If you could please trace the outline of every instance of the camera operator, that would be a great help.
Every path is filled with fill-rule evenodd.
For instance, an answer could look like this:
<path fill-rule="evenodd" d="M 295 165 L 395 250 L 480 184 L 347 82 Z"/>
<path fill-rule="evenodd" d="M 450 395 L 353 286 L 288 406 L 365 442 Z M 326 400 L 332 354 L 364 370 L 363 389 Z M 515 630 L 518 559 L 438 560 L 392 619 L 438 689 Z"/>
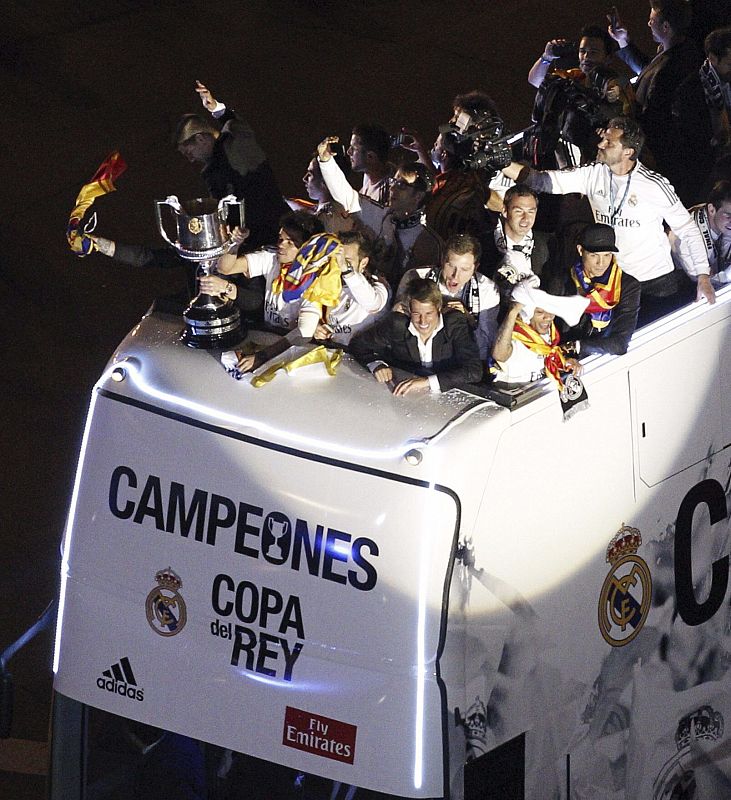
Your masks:
<path fill-rule="evenodd" d="M 453 102 L 453 114 L 449 123 L 443 126 L 428 156 L 437 173 L 432 191 L 425 203 L 427 224 L 445 240 L 456 234 L 467 233 L 483 241 L 491 226 L 485 209 L 491 194 L 490 181 L 498 169 L 493 165 L 495 145 L 502 135 L 503 123 L 491 98 L 485 92 L 473 91 L 456 96 Z M 401 145 L 416 152 L 422 162 L 427 158 L 427 150 L 421 138 L 409 130 L 411 143 Z M 501 143 L 498 148 L 507 146 Z"/>
<path fill-rule="evenodd" d="M 612 67 L 615 44 L 607 31 L 597 26 L 585 26 L 581 32 L 578 48 L 578 67 L 567 69 L 555 69 L 552 65 L 560 59 L 577 53 L 576 46 L 564 39 L 553 39 L 547 43 L 544 52 L 529 71 L 528 82 L 539 89 L 532 114 L 534 125 L 526 141 L 533 165 L 542 168 L 575 166 L 592 162 L 598 140 L 595 130 L 615 116 L 632 115 L 634 94 L 631 84 Z"/>
<path fill-rule="evenodd" d="M 562 77 L 567 77 L 586 85 L 586 77 L 597 66 L 611 67 L 616 46 L 606 30 L 598 26 L 588 25 L 581 28 L 578 51 L 575 44 L 563 38 L 553 39 L 546 43 L 544 51 L 531 68 L 528 74 L 528 82 L 536 88 L 540 87 L 547 74 L 558 74 Z M 567 69 L 556 68 L 557 61 L 578 55 L 578 67 Z M 615 101 L 619 97 L 614 97 L 609 101 Z M 633 98 L 629 96 L 630 104 Z"/>

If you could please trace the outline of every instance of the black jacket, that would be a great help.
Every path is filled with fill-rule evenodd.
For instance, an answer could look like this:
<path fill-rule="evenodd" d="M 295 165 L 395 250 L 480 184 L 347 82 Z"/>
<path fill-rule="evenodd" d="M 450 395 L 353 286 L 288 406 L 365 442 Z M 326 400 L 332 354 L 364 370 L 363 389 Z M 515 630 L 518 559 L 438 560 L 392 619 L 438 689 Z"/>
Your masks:
<path fill-rule="evenodd" d="M 534 273 L 541 278 L 543 268 L 551 260 L 553 248 L 553 237 L 549 234 L 533 229 L 534 246 L 531 255 L 531 267 Z M 497 269 L 505 256 L 498 248 L 495 242 L 494 234 L 490 233 L 483 241 L 483 250 L 479 270 L 494 281 Z"/>
<path fill-rule="evenodd" d="M 219 199 L 231 194 L 245 201 L 246 226 L 251 232 L 246 242 L 247 250 L 254 250 L 276 242 L 280 218 L 289 211 L 264 153 L 259 146 L 250 127 L 236 116 L 229 108 L 218 120 L 224 124 L 221 133 L 216 140 L 211 160 L 203 167 L 202 176 L 212 197 Z"/>
<path fill-rule="evenodd" d="M 398 312 L 392 312 L 374 325 L 354 336 L 349 345 L 349 350 L 364 367 L 375 361 L 381 360 L 392 366 L 420 375 L 436 375 L 442 392 L 466 383 L 476 383 L 482 378 L 483 368 L 478 348 L 464 313 L 449 310 L 442 314 L 444 328 L 435 335 L 432 347 L 433 366 L 427 370 L 421 364 L 416 336 L 409 332 L 410 317 Z"/>
<path fill-rule="evenodd" d="M 559 318 L 555 319 L 563 342 L 572 341 L 580 341 L 580 356 L 597 353 L 619 355 L 626 353 L 628 344 L 637 324 L 640 301 L 640 283 L 633 277 L 623 271 L 621 277 L 620 300 L 612 310 L 610 323 L 601 331 L 592 327 L 590 314 L 583 314 L 578 325 L 570 328 Z M 555 279 L 546 289 L 549 293 L 565 296 L 572 296 L 579 293 L 568 269 L 559 279 Z"/>

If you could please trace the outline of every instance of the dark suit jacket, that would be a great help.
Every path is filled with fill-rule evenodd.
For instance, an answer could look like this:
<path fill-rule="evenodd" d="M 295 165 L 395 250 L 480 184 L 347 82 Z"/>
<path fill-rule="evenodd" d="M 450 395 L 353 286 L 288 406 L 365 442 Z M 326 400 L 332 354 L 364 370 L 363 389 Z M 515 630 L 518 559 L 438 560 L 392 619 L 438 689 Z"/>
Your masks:
<path fill-rule="evenodd" d="M 204 167 L 201 173 L 211 195 L 218 200 L 230 193 L 245 201 L 245 211 L 246 227 L 251 231 L 246 245 L 253 250 L 276 242 L 280 218 L 289 211 L 280 191 L 276 179 L 263 151 L 259 146 L 249 125 L 237 117 L 231 108 L 227 108 L 217 122 L 223 126 L 220 136 L 215 142 L 211 159 Z"/>
<path fill-rule="evenodd" d="M 432 347 L 433 366 L 428 369 L 423 367 L 420 360 L 416 336 L 409 332 L 410 318 L 404 314 L 393 311 L 374 325 L 353 337 L 348 348 L 358 361 L 365 366 L 375 361 L 382 360 L 390 365 L 421 375 L 436 375 L 442 392 L 465 383 L 477 382 L 482 378 L 483 368 L 477 345 L 464 314 L 458 311 L 447 311 L 443 313 L 444 328 L 435 335 Z"/>
<path fill-rule="evenodd" d="M 694 70 L 680 85 L 675 92 L 672 107 L 673 131 L 677 157 L 673 165 L 673 172 L 663 173 L 672 183 L 678 195 L 686 207 L 705 201 L 710 187 L 707 183 L 713 168 L 716 155 L 712 146 L 713 130 L 711 115 L 708 107 L 698 71 Z"/>

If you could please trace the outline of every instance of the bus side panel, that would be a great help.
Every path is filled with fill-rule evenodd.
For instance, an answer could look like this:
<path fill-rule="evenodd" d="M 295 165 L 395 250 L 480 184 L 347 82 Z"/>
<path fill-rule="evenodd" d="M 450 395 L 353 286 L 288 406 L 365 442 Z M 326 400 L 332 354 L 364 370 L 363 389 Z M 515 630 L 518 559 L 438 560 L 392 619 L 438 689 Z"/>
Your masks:
<path fill-rule="evenodd" d="M 501 439 L 475 538 L 475 566 L 469 586 L 468 630 L 475 642 L 466 654 L 467 701 L 484 702 L 484 749 L 489 750 L 525 732 L 525 797 L 624 798 L 631 800 L 678 796 L 696 784 L 699 798 L 731 797 L 731 762 L 728 751 L 731 694 L 728 573 L 731 538 L 729 527 L 731 459 L 718 429 L 705 459 L 649 489 L 633 469 L 641 423 L 631 417 L 629 374 L 619 371 L 589 385 L 590 408 L 562 425 L 557 407 L 517 415 Z"/>

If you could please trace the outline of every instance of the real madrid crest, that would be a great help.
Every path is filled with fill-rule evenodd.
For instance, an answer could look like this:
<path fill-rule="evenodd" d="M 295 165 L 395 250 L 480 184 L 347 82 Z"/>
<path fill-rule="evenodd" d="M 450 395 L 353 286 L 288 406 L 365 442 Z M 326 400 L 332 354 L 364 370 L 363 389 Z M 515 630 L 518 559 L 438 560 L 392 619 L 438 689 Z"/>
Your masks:
<path fill-rule="evenodd" d="M 583 382 L 573 374 L 567 374 L 565 378 L 562 382 L 562 387 L 560 391 L 561 402 L 574 401 L 579 398 L 584 390 Z"/>
<path fill-rule="evenodd" d="M 651 576 L 647 563 L 636 553 L 642 542 L 639 529 L 623 525 L 611 540 L 607 550 L 606 561 L 611 564 L 611 569 L 604 581 L 599 599 L 598 612 L 599 627 L 605 641 L 613 647 L 620 647 L 626 645 L 636 637 L 642 628 L 649 612 L 652 590 Z"/>
<path fill-rule="evenodd" d="M 145 605 L 147 620 L 153 630 L 161 636 L 173 636 L 181 632 L 187 622 L 187 614 L 185 601 L 178 591 L 182 585 L 182 579 L 169 567 L 157 572 L 155 576 L 158 586 L 152 589 L 147 596 Z"/>
<path fill-rule="evenodd" d="M 672 800 L 676 798 L 698 798 L 696 771 L 699 766 L 697 752 L 717 751 L 724 732 L 724 718 L 722 713 L 716 710 L 707 703 L 678 720 L 675 736 L 676 752 L 664 763 L 653 784 L 652 800 Z"/>

